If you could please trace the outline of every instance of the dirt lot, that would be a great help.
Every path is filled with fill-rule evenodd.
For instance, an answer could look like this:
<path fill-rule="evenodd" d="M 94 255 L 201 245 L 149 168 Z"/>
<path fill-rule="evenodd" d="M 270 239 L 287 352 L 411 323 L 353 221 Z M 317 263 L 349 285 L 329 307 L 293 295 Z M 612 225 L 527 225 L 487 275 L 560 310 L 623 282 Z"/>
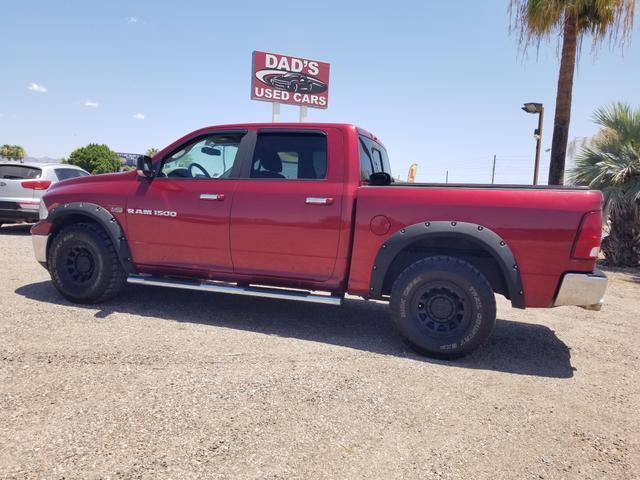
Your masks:
<path fill-rule="evenodd" d="M 395 334 L 385 305 L 350 299 L 342 308 L 131 286 L 123 297 L 99 307 L 77 307 L 62 299 L 52 287 L 47 272 L 34 261 L 27 228 L 3 227 L 0 233 L 0 478 L 144 478 L 335 479 L 528 478 L 623 479 L 640 478 L 640 275 L 612 273 L 607 306 L 599 313 L 573 308 L 518 312 L 499 299 L 499 320 L 490 344 L 466 359 L 449 363 L 424 359 L 408 351 Z"/>

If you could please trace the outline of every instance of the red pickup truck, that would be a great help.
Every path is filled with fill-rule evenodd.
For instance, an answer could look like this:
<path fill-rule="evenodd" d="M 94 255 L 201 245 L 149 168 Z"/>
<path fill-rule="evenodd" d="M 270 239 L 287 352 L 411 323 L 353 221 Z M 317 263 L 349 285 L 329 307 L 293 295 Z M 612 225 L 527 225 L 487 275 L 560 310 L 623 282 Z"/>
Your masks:
<path fill-rule="evenodd" d="M 209 127 L 187 134 L 152 157 L 140 157 L 136 171 L 72 179 L 54 185 L 40 204 L 40 221 L 32 229 L 36 259 L 49 270 L 54 286 L 73 303 L 97 303 L 117 295 L 129 283 L 323 303 L 339 305 L 346 293 L 370 299 L 388 300 L 399 333 L 411 347 L 426 355 L 448 358 L 459 357 L 479 347 L 490 336 L 496 317 L 495 293 L 505 296 L 515 308 L 576 305 L 599 310 L 608 280 L 595 267 L 601 239 L 602 193 L 578 188 L 420 184 L 393 183 L 386 149 L 374 135 L 351 124 L 276 124 L 246 124 Z"/>

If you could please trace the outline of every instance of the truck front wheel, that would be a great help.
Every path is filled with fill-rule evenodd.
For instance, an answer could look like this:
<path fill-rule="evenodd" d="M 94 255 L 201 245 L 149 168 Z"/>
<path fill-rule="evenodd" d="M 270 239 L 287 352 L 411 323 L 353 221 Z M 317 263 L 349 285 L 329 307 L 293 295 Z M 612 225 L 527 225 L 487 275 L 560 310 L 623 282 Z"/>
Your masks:
<path fill-rule="evenodd" d="M 78 223 L 65 227 L 53 238 L 48 257 L 48 268 L 54 285 L 63 296 L 73 302 L 87 304 L 102 302 L 116 295 L 124 288 L 126 281 L 126 274 L 123 269 L 113 244 L 106 232 L 98 224 L 88 223 Z"/>
<path fill-rule="evenodd" d="M 489 337 L 495 324 L 496 316 L 495 297 L 491 286 L 483 274 L 471 264 L 458 258 L 447 256 L 435 256 L 422 259 L 407 267 L 397 278 L 393 284 L 391 298 L 391 309 L 393 318 L 401 336 L 408 345 L 419 353 L 430 357 L 451 359 L 461 357 L 480 347 Z"/>

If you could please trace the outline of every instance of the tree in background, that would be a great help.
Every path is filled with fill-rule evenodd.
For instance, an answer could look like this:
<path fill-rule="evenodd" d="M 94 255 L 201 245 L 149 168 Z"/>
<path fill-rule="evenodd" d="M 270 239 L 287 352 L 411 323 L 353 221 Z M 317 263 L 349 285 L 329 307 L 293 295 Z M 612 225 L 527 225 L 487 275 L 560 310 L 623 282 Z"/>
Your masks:
<path fill-rule="evenodd" d="M 11 145 L 5 144 L 0 147 L 0 157 L 6 158 L 12 160 L 20 161 L 24 158 L 26 154 L 24 148 L 20 146 L 16 145 Z"/>
<path fill-rule="evenodd" d="M 594 115 L 594 122 L 600 126 L 599 132 L 581 147 L 575 159 L 576 167 L 567 173 L 569 181 L 575 184 L 602 190 L 605 197 L 605 209 L 610 221 L 609 234 L 603 239 L 602 248 L 608 262 L 616 266 L 640 266 L 640 109 L 633 110 L 628 104 L 616 103 L 610 106 L 598 109 Z"/>
<path fill-rule="evenodd" d="M 109 173 L 119 171 L 121 164 L 120 157 L 106 145 L 92 144 L 74 150 L 64 162 L 70 164 L 75 165 L 86 170 L 92 174 Z"/>
<path fill-rule="evenodd" d="M 7 144 L 5 144 L 0 147 L 0 157 L 3 158 L 10 159 L 12 154 L 11 150 L 11 146 Z"/>
<path fill-rule="evenodd" d="M 22 147 L 14 144 L 13 149 L 13 157 L 11 157 L 15 160 L 22 161 L 26 155 L 25 149 Z"/>
<path fill-rule="evenodd" d="M 541 41 L 556 35 L 562 38 L 562 46 L 556 100 L 556 105 L 548 184 L 563 185 L 566 153 L 570 121 L 573 81 L 576 59 L 585 35 L 590 34 L 593 40 L 593 51 L 607 37 L 612 44 L 624 45 L 633 27 L 635 0 L 510 0 L 510 9 L 512 21 L 519 32 L 521 46 L 525 49 L 534 42 L 538 47 Z"/>
<path fill-rule="evenodd" d="M 152 157 L 159 151 L 157 148 L 152 147 L 148 149 L 147 148 L 146 154 L 147 156 Z"/>

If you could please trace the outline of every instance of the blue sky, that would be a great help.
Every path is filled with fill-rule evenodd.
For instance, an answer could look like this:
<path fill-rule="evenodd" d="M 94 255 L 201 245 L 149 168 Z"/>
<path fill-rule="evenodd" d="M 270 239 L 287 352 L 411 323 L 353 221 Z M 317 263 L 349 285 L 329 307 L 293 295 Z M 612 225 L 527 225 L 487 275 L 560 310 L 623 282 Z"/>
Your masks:
<path fill-rule="evenodd" d="M 4 59 L 0 79 L 0 143 L 22 144 L 31 156 L 61 157 L 90 142 L 105 143 L 118 152 L 142 152 L 152 146 L 161 148 L 191 130 L 207 125 L 271 120 L 271 105 L 249 100 L 251 52 L 259 49 L 331 62 L 329 110 L 309 110 L 309 121 L 353 122 L 377 134 L 387 147 L 395 174 L 405 177 L 410 163 L 419 163 L 418 181 L 443 181 L 448 169 L 450 181 L 489 182 L 493 155 L 497 155 L 496 182 L 531 182 L 536 118 L 519 110 L 524 101 L 543 101 L 546 111 L 543 150 L 550 148 L 558 67 L 557 44 L 543 44 L 537 57 L 534 49 L 525 59 L 519 54 L 516 35 L 510 35 L 506 0 L 350 2 L 250 1 L 240 2 L 192 1 L 1 1 L 0 58 Z M 640 29 L 637 24 L 630 45 L 622 52 L 603 46 L 594 59 L 586 42 L 575 80 L 571 138 L 592 135 L 596 129 L 589 118 L 595 108 L 619 99 L 640 107 Z M 298 121 L 297 107 L 282 106 L 282 120 Z M 543 152 L 541 178 L 546 180 L 549 152 Z"/>

